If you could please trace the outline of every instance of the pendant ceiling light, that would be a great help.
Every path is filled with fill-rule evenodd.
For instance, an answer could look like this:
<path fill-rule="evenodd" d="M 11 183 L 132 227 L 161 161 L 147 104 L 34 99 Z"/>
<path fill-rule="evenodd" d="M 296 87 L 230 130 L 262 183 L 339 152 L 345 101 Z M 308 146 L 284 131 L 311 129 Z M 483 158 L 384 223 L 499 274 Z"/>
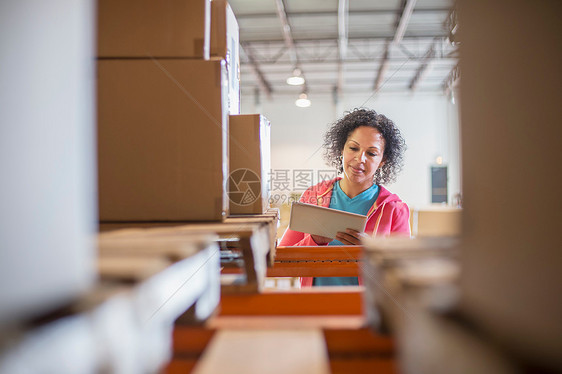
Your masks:
<path fill-rule="evenodd" d="M 309 107 L 311 106 L 311 102 L 308 98 L 307 94 L 304 92 L 300 94 L 298 99 L 295 101 L 295 105 L 298 107 L 304 108 Z"/>
<path fill-rule="evenodd" d="M 292 85 L 298 86 L 299 85 L 303 85 L 305 82 L 305 80 L 300 69 L 296 68 L 293 71 L 293 75 L 286 80 L 287 84 Z"/>

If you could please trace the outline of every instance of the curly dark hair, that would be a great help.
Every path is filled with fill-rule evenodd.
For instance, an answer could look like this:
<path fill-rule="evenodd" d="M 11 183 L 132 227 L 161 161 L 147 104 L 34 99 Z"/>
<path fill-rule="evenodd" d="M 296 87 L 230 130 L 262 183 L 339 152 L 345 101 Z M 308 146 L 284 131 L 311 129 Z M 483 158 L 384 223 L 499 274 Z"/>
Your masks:
<path fill-rule="evenodd" d="M 374 178 L 374 183 L 379 184 L 386 184 L 394 182 L 403 165 L 404 153 L 406 149 L 406 144 L 397 126 L 389 119 L 385 116 L 373 110 L 362 108 L 355 108 L 332 125 L 325 135 L 324 140 L 324 146 L 325 150 L 324 157 L 328 164 L 335 167 L 341 173 L 343 172 L 342 157 L 342 153 L 345 144 L 350 134 L 357 128 L 363 126 L 372 127 L 378 130 L 382 135 L 385 141 L 383 157 L 384 165 L 376 171 Z"/>

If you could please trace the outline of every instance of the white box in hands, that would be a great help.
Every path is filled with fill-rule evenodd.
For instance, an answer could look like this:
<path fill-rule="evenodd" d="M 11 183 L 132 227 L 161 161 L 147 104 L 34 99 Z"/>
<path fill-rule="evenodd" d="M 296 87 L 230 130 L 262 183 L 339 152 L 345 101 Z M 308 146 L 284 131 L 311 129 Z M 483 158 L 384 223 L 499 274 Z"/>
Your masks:
<path fill-rule="evenodd" d="M 330 238 L 335 238 L 338 232 L 342 232 L 349 228 L 362 232 L 364 231 L 368 217 L 363 215 L 328 208 L 314 205 L 296 202 L 291 205 L 291 212 L 289 226 L 291 230 L 302 232 L 314 235 L 318 235 Z"/>

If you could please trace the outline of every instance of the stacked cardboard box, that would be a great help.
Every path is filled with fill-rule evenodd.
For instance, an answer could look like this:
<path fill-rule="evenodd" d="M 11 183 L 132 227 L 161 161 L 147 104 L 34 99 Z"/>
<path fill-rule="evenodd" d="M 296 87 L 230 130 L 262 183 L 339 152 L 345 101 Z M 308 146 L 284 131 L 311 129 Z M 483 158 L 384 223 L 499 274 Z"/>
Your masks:
<path fill-rule="evenodd" d="M 412 234 L 417 237 L 459 236 L 461 233 L 461 220 L 462 210 L 459 208 L 455 208 L 443 206 L 436 206 L 434 207 L 428 207 L 421 209 L 415 209 L 411 211 L 412 223 Z"/>
<path fill-rule="evenodd" d="M 228 106 L 230 114 L 240 114 L 240 72 L 239 49 L 239 30 L 237 21 L 233 12 L 226 0 L 213 0 L 211 4 L 211 30 L 210 51 L 211 59 L 217 58 L 226 60 L 228 87 Z"/>
<path fill-rule="evenodd" d="M 144 0 L 98 0 L 98 57 L 121 58 L 144 58 L 151 57 L 155 58 L 164 57 L 209 59 L 210 53 L 211 11 L 211 0 L 164 0 L 160 1 Z"/>
<path fill-rule="evenodd" d="M 258 114 L 248 115 L 231 115 L 229 120 L 230 126 L 230 171 L 229 182 L 230 214 L 262 214 L 269 208 L 269 192 L 268 173 L 270 169 L 270 123 L 265 117 Z"/>
<path fill-rule="evenodd" d="M 101 221 L 151 221 L 220 220 L 228 208 L 225 182 L 228 175 L 226 85 L 225 65 L 223 61 L 186 60 L 170 59 L 142 60 L 102 60 L 98 62 L 98 141 L 100 216 Z"/>
<path fill-rule="evenodd" d="M 228 211 L 228 198 L 226 194 L 226 183 L 228 176 L 228 113 L 239 113 L 239 89 L 238 28 L 232 11 L 225 1 L 213 1 L 214 28 L 211 23 L 211 0 L 168 0 L 159 2 L 123 0 L 101 0 L 99 5 L 98 86 L 98 144 L 100 221 L 220 221 Z"/>

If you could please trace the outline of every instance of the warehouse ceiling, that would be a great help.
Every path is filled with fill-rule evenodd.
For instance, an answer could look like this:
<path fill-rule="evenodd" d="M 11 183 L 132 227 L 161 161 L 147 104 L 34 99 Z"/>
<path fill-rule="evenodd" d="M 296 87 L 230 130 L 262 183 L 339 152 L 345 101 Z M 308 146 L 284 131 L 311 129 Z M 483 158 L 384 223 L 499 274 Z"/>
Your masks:
<path fill-rule="evenodd" d="M 240 27 L 241 59 L 241 80 L 242 94 L 249 95 L 257 92 L 266 96 L 281 94 L 297 95 L 303 91 L 310 93 L 331 93 L 336 94 L 360 92 L 446 92 L 457 80 L 458 47 L 454 41 L 456 26 L 452 0 L 229 0 Z M 294 68 L 300 68 L 306 84 L 299 86 L 288 85 L 286 79 L 293 75 Z"/>

